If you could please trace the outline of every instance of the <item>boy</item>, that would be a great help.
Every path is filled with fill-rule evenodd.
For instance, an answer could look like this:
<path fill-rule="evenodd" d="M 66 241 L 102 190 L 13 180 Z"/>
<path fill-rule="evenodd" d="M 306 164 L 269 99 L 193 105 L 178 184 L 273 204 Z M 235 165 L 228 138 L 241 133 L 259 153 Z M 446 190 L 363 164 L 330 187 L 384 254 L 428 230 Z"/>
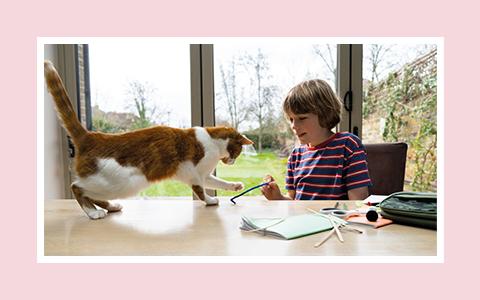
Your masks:
<path fill-rule="evenodd" d="M 363 145 L 358 137 L 348 132 L 333 133 L 331 129 L 335 127 L 340 121 L 342 104 L 328 84 L 322 80 L 310 80 L 301 83 L 291 89 L 283 103 L 283 109 L 290 122 L 291 129 L 298 138 L 301 145 L 293 150 L 288 159 L 286 182 L 287 195 L 282 195 L 278 186 L 270 175 L 266 177 L 274 181 L 262 188 L 262 193 L 268 200 L 362 200 L 368 196 L 368 187 L 371 183 L 368 172 L 366 154 Z"/>

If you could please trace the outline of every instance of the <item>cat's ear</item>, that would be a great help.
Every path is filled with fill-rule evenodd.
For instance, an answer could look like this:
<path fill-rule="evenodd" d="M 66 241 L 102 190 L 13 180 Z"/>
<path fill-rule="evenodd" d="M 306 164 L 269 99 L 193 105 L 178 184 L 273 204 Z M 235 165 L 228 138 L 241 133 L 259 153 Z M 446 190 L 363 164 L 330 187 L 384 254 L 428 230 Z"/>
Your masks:
<path fill-rule="evenodd" d="M 242 139 L 241 137 L 241 141 L 242 145 L 251 145 L 255 143 L 249 139 L 244 135 L 241 135 Z"/>

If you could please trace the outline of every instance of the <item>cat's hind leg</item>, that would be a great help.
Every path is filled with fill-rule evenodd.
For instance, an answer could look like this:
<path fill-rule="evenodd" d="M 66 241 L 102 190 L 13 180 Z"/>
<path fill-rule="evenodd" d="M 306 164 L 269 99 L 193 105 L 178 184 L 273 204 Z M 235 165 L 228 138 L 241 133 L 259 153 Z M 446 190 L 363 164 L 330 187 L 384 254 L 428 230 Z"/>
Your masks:
<path fill-rule="evenodd" d="M 98 210 L 92 202 L 91 199 L 85 196 L 83 191 L 81 188 L 74 184 L 72 184 L 71 188 L 74 195 L 77 201 L 81 207 L 83 209 L 90 219 L 100 219 L 105 217 L 107 213 L 103 210 L 99 209 Z"/>
<path fill-rule="evenodd" d="M 106 210 L 110 213 L 117 212 L 121 211 L 123 207 L 121 204 L 117 203 L 113 203 L 109 201 L 97 200 L 89 198 L 87 198 L 96 205 Z"/>

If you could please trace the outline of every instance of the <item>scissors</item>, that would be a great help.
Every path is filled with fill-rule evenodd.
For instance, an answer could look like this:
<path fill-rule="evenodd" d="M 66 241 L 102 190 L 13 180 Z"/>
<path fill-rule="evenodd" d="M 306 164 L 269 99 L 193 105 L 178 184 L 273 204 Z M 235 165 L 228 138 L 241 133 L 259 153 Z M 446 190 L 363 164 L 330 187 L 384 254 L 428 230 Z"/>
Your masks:
<path fill-rule="evenodd" d="M 345 220 L 346 219 L 351 216 L 358 215 L 360 214 L 360 212 L 356 210 L 352 210 L 338 209 L 338 207 L 339 203 L 337 202 L 334 207 L 324 208 L 320 209 L 320 211 L 319 212 L 326 215 L 331 215 Z"/>
<path fill-rule="evenodd" d="M 253 190 L 267 185 L 271 182 L 274 181 L 270 178 L 269 177 L 268 181 L 264 182 L 260 184 L 250 188 L 235 196 L 230 199 L 230 201 L 234 204 L 236 204 L 237 203 L 233 200 Z"/>

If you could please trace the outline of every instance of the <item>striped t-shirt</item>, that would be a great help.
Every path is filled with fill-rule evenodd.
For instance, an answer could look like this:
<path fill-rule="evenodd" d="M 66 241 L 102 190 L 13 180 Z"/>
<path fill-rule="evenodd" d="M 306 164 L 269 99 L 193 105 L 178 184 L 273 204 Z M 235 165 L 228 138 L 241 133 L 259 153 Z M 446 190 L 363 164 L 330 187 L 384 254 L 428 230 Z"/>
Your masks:
<path fill-rule="evenodd" d="M 341 132 L 335 134 L 327 140 L 320 144 L 314 147 L 308 147 L 308 145 L 301 145 L 293 150 L 288 160 L 286 182 L 286 190 L 295 190 L 295 200 L 341 200 L 348 199 L 347 191 L 353 189 L 371 185 L 371 183 L 368 172 L 366 152 L 359 138 L 351 133 L 345 132 Z"/>

